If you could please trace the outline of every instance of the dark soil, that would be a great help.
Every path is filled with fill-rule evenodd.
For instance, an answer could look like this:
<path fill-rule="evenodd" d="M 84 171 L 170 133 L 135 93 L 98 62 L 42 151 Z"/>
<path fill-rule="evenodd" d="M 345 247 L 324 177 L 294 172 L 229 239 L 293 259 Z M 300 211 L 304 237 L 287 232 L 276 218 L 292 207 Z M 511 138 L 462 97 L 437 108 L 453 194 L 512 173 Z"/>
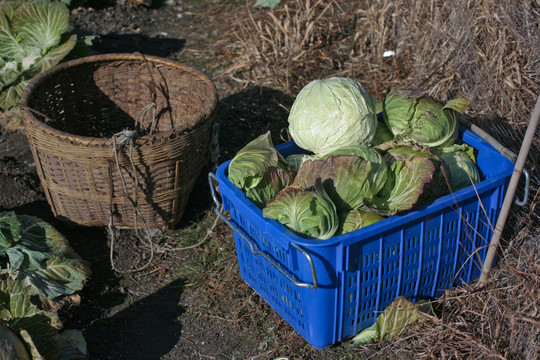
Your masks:
<path fill-rule="evenodd" d="M 182 235 L 204 219 L 213 205 L 206 179 L 207 171 L 202 173 L 191 198 L 182 222 L 174 229 L 155 237 L 157 251 L 150 266 L 141 272 L 114 272 L 109 258 L 110 245 L 105 227 L 88 228 L 62 222 L 54 217 L 40 185 L 31 151 L 22 131 L 9 131 L 0 129 L 0 212 L 8 211 L 37 216 L 51 223 L 66 236 L 77 253 L 91 263 L 92 275 L 81 294 L 81 303 L 63 312 L 64 328 L 82 330 L 87 343 L 90 359 L 263 359 L 287 356 L 294 358 L 329 358 L 334 351 L 316 352 L 257 295 L 240 277 L 230 230 L 224 223 L 218 222 L 207 245 L 184 251 L 169 250 L 186 242 Z M 229 16 L 227 12 L 212 10 L 216 2 L 178 0 L 167 3 L 155 3 L 150 6 L 134 5 L 129 2 L 87 2 L 87 6 L 71 10 L 71 29 L 77 33 L 99 35 L 99 40 L 91 49 L 91 53 L 136 52 L 178 60 L 202 71 L 212 62 L 212 42 L 226 24 L 219 16 Z M 277 137 L 286 120 L 286 108 L 292 104 L 292 99 L 279 90 L 261 87 L 239 88 L 225 84 L 218 84 L 220 99 L 218 113 L 221 149 L 219 162 L 229 159 L 248 140 L 269 130 Z M 130 231 L 123 231 L 115 246 L 114 266 L 121 271 L 144 265 L 148 259 L 148 247 Z M 199 266 L 201 258 L 208 259 L 210 272 L 206 278 L 200 279 L 201 269 L 189 270 L 186 265 Z M 232 1 L 224 8 L 234 11 L 234 6 L 246 6 Z M 212 14 L 211 22 L 204 14 Z"/>

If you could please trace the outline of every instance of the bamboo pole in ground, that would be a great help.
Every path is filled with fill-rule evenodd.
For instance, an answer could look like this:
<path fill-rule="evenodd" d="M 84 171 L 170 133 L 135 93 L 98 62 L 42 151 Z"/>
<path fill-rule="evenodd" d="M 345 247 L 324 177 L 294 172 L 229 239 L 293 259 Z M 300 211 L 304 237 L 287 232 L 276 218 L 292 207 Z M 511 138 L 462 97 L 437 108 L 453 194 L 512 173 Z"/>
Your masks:
<path fill-rule="evenodd" d="M 487 282 L 490 270 L 497 251 L 504 226 L 506 222 L 514 197 L 517 186 L 531 145 L 533 140 L 534 136 L 540 117 L 540 96 L 538 96 L 533 112 L 526 131 L 520 151 L 517 158 L 507 191 L 505 195 L 500 214 L 498 218 L 483 266 L 481 275 L 479 282 L 483 285 Z"/>

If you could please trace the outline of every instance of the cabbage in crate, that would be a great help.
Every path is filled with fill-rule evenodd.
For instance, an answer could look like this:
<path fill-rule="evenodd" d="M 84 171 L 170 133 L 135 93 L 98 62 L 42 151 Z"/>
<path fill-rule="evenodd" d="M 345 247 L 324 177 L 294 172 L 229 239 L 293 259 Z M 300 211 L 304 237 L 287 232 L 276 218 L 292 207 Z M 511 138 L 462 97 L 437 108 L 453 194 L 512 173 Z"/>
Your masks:
<path fill-rule="evenodd" d="M 453 145 L 458 135 L 458 126 L 456 113 L 463 113 L 468 105 L 467 100 L 462 98 L 452 100 L 445 104 L 442 104 L 431 97 L 427 96 L 423 90 L 413 89 L 392 89 L 386 96 L 383 105 L 383 117 L 385 123 L 395 138 L 400 140 L 411 141 L 421 146 L 434 147 L 441 147 Z"/>
<path fill-rule="evenodd" d="M 239 151 L 231 161 L 228 171 L 228 178 L 233 184 L 245 192 L 247 197 L 259 207 L 263 207 L 267 201 L 271 199 L 281 190 L 292 183 L 294 177 L 294 173 L 290 171 L 288 163 L 278 151 L 274 149 L 271 138 L 271 134 L 268 130 L 268 132 L 251 141 Z"/>
<path fill-rule="evenodd" d="M 376 109 L 377 99 L 362 87 L 358 81 L 346 78 L 334 77 L 326 79 L 315 80 L 306 85 L 299 93 L 293 104 L 288 118 L 290 134 L 297 145 L 318 155 L 326 155 L 339 148 L 351 145 L 370 145 L 375 135 L 377 126 Z"/>
<path fill-rule="evenodd" d="M 375 141 L 378 125 L 375 112 L 376 100 L 356 80 L 341 78 L 311 81 L 298 95 L 289 115 L 289 130 L 296 145 L 310 152 L 295 153 L 285 158 L 273 148 L 269 132 L 255 139 L 238 152 L 229 165 L 229 179 L 256 205 L 263 210 L 263 216 L 277 220 L 294 232 L 312 239 L 323 240 L 364 227 L 388 217 L 433 200 L 448 193 L 448 187 L 440 169 L 445 168 L 454 190 L 479 180 L 472 149 L 465 145 L 453 145 L 457 137 L 456 110 L 464 111 L 466 100 L 458 99 L 443 105 L 421 93 L 392 90 L 385 100 L 385 122 Z"/>
<path fill-rule="evenodd" d="M 436 151 L 442 162 L 449 177 L 450 187 L 453 192 L 469 186 L 470 185 L 481 181 L 481 177 L 477 167 L 473 149 L 470 145 L 464 144 L 454 144 L 453 146 L 437 149 Z"/>

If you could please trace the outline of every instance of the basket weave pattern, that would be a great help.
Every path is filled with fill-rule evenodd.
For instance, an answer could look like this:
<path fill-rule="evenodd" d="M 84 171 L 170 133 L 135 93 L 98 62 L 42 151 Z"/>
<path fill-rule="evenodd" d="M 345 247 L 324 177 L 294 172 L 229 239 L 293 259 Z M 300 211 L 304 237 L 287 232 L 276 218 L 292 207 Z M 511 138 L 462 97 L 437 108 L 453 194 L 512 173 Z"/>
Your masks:
<path fill-rule="evenodd" d="M 92 226 L 109 225 L 110 221 L 118 228 L 139 228 L 142 220 L 135 214 L 134 202 L 148 228 L 171 227 L 180 220 L 197 177 L 208 160 L 217 96 L 215 85 L 203 74 L 177 62 L 155 57 L 132 54 L 109 54 L 89 57 L 61 64 L 40 75 L 26 88 L 21 100 L 21 106 L 26 135 L 32 149 L 38 173 L 48 201 L 55 215 L 83 225 Z M 125 144 L 113 142 L 113 137 L 125 129 L 136 130 L 138 135 L 130 142 Z"/>

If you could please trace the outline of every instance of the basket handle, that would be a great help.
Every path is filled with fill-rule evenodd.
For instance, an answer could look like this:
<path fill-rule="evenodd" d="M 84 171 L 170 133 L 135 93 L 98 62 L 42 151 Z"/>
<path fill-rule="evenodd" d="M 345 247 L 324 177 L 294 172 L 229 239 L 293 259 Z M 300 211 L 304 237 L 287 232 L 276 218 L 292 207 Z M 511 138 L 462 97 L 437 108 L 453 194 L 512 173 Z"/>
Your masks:
<path fill-rule="evenodd" d="M 298 287 L 306 287 L 312 289 L 318 289 L 318 282 L 315 268 L 312 257 L 299 245 L 291 242 L 290 244 L 306 257 L 306 259 L 310 267 L 313 281 L 312 283 L 296 281 L 294 276 L 289 273 L 285 270 L 272 259 L 270 255 L 262 251 L 260 251 L 246 233 L 230 220 L 220 211 L 221 207 L 221 203 L 217 196 L 215 186 L 215 182 L 218 182 L 216 175 L 210 171 L 208 177 L 211 193 L 213 200 L 216 205 L 216 214 L 249 245 L 251 252 L 255 255 L 260 255 L 273 267 L 277 270 L 294 285 Z"/>

